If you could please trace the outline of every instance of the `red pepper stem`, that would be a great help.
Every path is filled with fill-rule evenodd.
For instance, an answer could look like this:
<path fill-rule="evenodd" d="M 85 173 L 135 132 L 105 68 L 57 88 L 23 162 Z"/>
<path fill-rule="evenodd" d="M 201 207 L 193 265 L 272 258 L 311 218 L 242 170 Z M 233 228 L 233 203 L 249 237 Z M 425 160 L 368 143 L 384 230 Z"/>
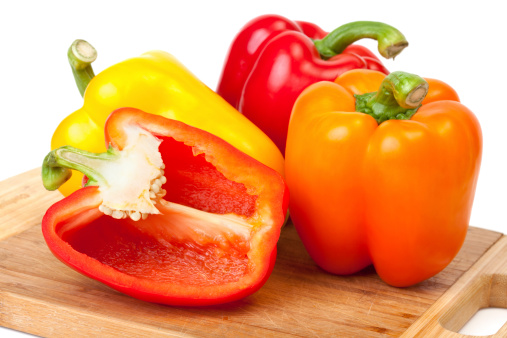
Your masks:
<path fill-rule="evenodd" d="M 387 59 L 396 57 L 404 48 L 409 45 L 402 33 L 392 26 L 380 22 L 366 21 L 359 21 L 346 24 L 339 27 L 320 40 L 315 40 L 314 43 L 319 53 L 323 59 L 328 59 L 343 52 L 346 47 L 358 40 L 365 38 L 369 38 L 377 40 L 379 53 Z"/>
<path fill-rule="evenodd" d="M 42 167 L 42 179 L 44 187 L 48 190 L 52 191 L 57 189 L 71 177 L 72 173 L 71 169 L 79 171 L 88 177 L 87 185 L 97 185 L 105 181 L 100 171 L 102 161 L 115 160 L 118 156 L 118 151 L 111 147 L 105 153 L 93 153 L 78 149 L 71 146 L 64 146 L 51 151 L 45 158 Z"/>
<path fill-rule="evenodd" d="M 428 83 L 422 78 L 416 75 L 398 71 L 389 74 L 383 81 L 378 91 L 361 95 L 355 95 L 356 99 L 356 111 L 365 113 L 375 118 L 379 124 L 387 120 L 394 119 L 410 119 L 420 106 L 428 91 Z"/>
<path fill-rule="evenodd" d="M 95 75 L 92 68 L 91 63 L 97 58 L 97 53 L 94 47 L 86 41 L 77 39 L 73 42 L 68 51 L 68 61 L 71 66 L 75 81 L 82 97 L 88 85 Z"/>

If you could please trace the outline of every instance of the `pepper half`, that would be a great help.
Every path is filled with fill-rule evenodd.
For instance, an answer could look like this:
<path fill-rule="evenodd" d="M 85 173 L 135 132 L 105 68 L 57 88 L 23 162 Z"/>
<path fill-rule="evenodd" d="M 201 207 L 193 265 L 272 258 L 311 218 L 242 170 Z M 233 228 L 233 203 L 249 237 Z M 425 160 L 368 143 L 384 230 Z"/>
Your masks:
<path fill-rule="evenodd" d="M 384 23 L 363 21 L 348 23 L 327 34 L 316 25 L 305 22 L 295 22 L 276 15 L 265 15 L 248 22 L 235 38 L 229 50 L 217 88 L 217 92 L 266 133 L 284 154 L 290 113 L 297 96 L 310 84 L 324 80 L 332 81 L 338 76 L 348 70 L 362 68 L 381 71 L 388 75 L 387 70 L 373 53 L 364 47 L 352 44 L 361 38 L 371 38 L 377 40 L 380 54 L 386 58 L 395 58 L 408 44 L 404 36 L 397 29 Z"/>
<path fill-rule="evenodd" d="M 51 150 L 67 145 L 93 152 L 105 152 L 103 129 L 106 119 L 113 110 L 124 107 L 133 107 L 149 113 L 180 121 L 216 135 L 252 157 L 283 174 L 283 156 L 274 144 L 262 131 L 198 79 L 170 54 L 162 51 L 152 51 L 116 64 L 104 70 L 95 76 L 91 64 L 96 59 L 96 50 L 84 40 L 76 40 L 69 49 L 68 55 L 77 85 L 84 97 L 84 102 L 82 107 L 65 118 L 55 130 L 51 143 Z M 59 189 L 66 196 L 81 187 L 82 174 L 75 172 L 71 180 Z"/>
<path fill-rule="evenodd" d="M 299 97 L 295 103 L 289 127 L 286 157 L 286 179 L 291 192 L 290 211 L 293 222 L 306 248 L 315 262 L 326 271 L 336 274 L 352 274 L 372 264 L 381 278 L 390 285 L 403 287 L 412 285 L 431 277 L 446 267 L 459 251 L 466 236 L 482 156 L 482 136 L 479 123 L 473 113 L 459 102 L 455 91 L 445 83 L 401 72 L 395 72 L 387 76 L 376 71 L 356 70 L 345 73 L 332 82 L 319 82 L 308 87 Z"/>
<path fill-rule="evenodd" d="M 49 208 L 42 221 L 42 231 L 48 246 L 55 256 L 70 267 L 119 291 L 142 300 L 164 304 L 189 306 L 219 304 L 240 299 L 258 290 L 268 278 L 273 268 L 276 256 L 276 246 L 287 209 L 288 193 L 283 178 L 276 172 L 211 134 L 180 122 L 149 114 L 133 108 L 123 108 L 112 112 L 105 126 L 105 138 L 110 147 L 107 152 L 98 154 L 66 146 L 54 150 L 45 158 L 43 166 L 43 182 L 47 189 L 55 190 L 69 177 L 70 169 L 78 170 L 87 175 L 87 185 Z"/>

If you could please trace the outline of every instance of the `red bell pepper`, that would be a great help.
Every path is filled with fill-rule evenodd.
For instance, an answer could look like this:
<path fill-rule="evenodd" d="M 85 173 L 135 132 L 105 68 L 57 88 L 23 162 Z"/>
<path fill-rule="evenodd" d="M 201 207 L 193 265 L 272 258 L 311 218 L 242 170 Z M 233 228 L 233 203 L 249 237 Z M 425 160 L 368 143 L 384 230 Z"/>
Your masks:
<path fill-rule="evenodd" d="M 322 29 L 312 23 L 291 21 L 283 17 L 274 15 L 265 15 L 251 21 L 238 33 L 231 46 L 217 88 L 217 92 L 267 134 L 284 154 L 289 119 L 293 104 L 304 88 L 313 83 L 324 80 L 332 81 L 347 70 L 362 68 L 377 70 L 387 74 L 387 70 L 372 52 L 364 47 L 350 44 L 362 38 L 372 38 L 378 40 L 380 54 L 386 58 L 395 58 L 408 44 L 404 36 L 396 29 L 386 24 L 375 22 L 355 22 L 344 25 L 326 35 Z"/>
<path fill-rule="evenodd" d="M 110 146 L 106 153 L 96 154 L 65 146 L 54 150 L 45 158 L 43 166 L 43 182 L 47 189 L 54 190 L 69 177 L 70 168 L 82 171 L 88 179 L 85 187 L 75 192 L 49 208 L 42 221 L 42 231 L 48 246 L 55 256 L 74 269 L 117 290 L 142 300 L 172 305 L 206 305 L 223 303 L 239 299 L 253 293 L 265 283 L 273 268 L 276 255 L 276 245 L 285 216 L 288 202 L 288 191 L 282 178 L 278 173 L 243 153 L 212 134 L 177 121 L 150 114 L 131 108 L 122 108 L 112 113 L 105 124 L 106 141 Z"/>

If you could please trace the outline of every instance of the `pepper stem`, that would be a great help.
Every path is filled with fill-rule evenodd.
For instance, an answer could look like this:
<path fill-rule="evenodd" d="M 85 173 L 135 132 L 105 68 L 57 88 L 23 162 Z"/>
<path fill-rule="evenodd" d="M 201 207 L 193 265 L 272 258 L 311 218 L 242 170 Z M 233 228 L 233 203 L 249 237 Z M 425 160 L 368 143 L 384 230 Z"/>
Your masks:
<path fill-rule="evenodd" d="M 346 47 L 358 40 L 365 38 L 369 38 L 377 40 L 379 53 L 387 59 L 396 57 L 404 48 L 409 45 L 402 33 L 392 26 L 380 22 L 364 21 L 359 21 L 346 24 L 339 27 L 320 40 L 315 40 L 314 43 L 319 53 L 323 59 L 328 59 L 343 52 Z"/>
<path fill-rule="evenodd" d="M 97 185 L 103 183 L 107 184 L 104 178 L 100 172 L 101 165 L 104 161 L 117 160 L 119 151 L 111 147 L 105 153 L 93 153 L 78 149 L 71 146 L 64 146 L 51 151 L 45 158 L 42 167 L 42 179 L 44 187 L 48 190 L 52 191 L 57 189 L 70 178 L 72 174 L 71 169 L 79 171 L 88 177 L 87 185 Z"/>
<path fill-rule="evenodd" d="M 416 75 L 398 71 L 390 74 L 384 79 L 378 91 L 361 95 L 355 95 L 356 99 L 356 111 L 370 115 L 376 119 L 379 124 L 387 120 L 394 119 L 410 119 L 420 106 L 428 91 L 428 83 L 422 78 Z"/>
<path fill-rule="evenodd" d="M 95 75 L 93 70 L 91 64 L 97 58 L 97 53 L 94 47 L 86 41 L 78 39 L 73 42 L 68 51 L 68 61 L 71 66 L 75 81 L 81 95 L 82 97 L 88 85 Z"/>

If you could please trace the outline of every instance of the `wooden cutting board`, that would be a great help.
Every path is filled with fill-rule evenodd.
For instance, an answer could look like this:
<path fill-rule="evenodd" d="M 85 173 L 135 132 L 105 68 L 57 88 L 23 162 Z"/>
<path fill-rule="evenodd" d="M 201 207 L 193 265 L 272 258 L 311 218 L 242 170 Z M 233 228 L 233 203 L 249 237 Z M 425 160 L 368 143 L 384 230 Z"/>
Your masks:
<path fill-rule="evenodd" d="M 254 295 L 227 305 L 199 308 L 170 307 L 143 302 L 121 294 L 98 282 L 78 274 L 57 260 L 47 248 L 40 230 L 40 221 L 47 207 L 62 197 L 58 192 L 47 192 L 41 187 L 39 169 L 35 169 L 0 183 L 0 325 L 40 336 L 151 336 L 229 336 L 264 337 L 293 335 L 306 337 L 321 336 L 389 337 L 403 335 L 409 337 L 438 335 L 451 337 L 460 336 L 449 330 L 457 331 L 480 307 L 495 306 L 507 307 L 507 238 L 500 233 L 471 227 L 464 245 L 459 254 L 446 269 L 429 280 L 409 288 L 394 288 L 383 283 L 371 267 L 353 276 L 338 277 L 325 273 L 315 265 L 306 252 L 293 226 L 289 223 L 282 231 L 275 269 L 265 286 Z M 498 334 L 507 337 L 507 323 Z"/>

